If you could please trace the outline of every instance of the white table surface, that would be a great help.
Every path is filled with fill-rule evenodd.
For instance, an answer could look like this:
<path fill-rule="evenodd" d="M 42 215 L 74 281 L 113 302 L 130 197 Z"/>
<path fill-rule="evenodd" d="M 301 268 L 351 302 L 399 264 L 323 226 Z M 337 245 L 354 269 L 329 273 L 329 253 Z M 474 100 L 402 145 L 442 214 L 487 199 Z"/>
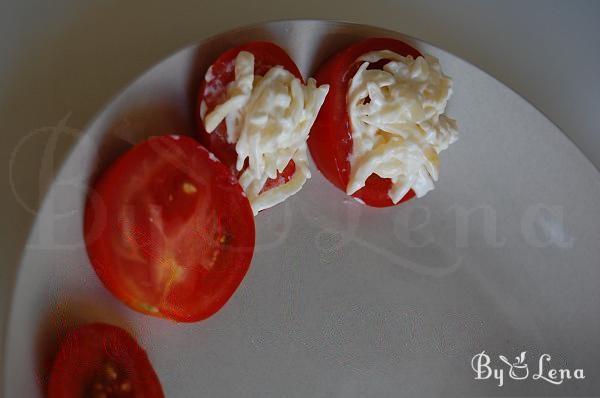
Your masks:
<path fill-rule="evenodd" d="M 312 0 L 303 2 L 234 0 L 162 2 L 158 1 L 91 1 L 57 0 L 51 2 L 32 0 L 0 2 L 0 118 L 3 130 L 0 136 L 1 200 L 2 215 L 0 247 L 3 261 L 0 270 L 0 319 L 4 318 L 8 292 L 20 254 L 41 196 L 74 140 L 69 132 L 82 129 L 110 98 L 142 71 L 179 48 L 214 33 L 258 21 L 288 18 L 315 18 L 347 20 L 389 28 L 426 40 L 473 63 L 505 83 L 529 100 L 561 128 L 582 150 L 596 166 L 600 168 L 600 45 L 600 1 L 414 1 L 334 1 Z M 69 129 L 41 129 L 66 125 Z"/>

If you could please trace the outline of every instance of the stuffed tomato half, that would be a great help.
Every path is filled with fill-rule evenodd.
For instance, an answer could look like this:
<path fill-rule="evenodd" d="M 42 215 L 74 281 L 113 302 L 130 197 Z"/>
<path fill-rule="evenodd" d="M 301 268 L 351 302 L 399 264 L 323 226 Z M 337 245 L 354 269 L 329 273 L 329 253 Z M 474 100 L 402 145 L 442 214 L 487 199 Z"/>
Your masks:
<path fill-rule="evenodd" d="M 458 138 L 456 122 L 444 114 L 447 102 L 452 93 L 452 80 L 442 73 L 438 59 L 424 54 L 402 41 L 386 38 L 372 38 L 355 43 L 329 58 L 319 69 L 316 75 L 317 84 L 328 84 L 330 90 L 311 132 L 308 142 L 311 155 L 317 167 L 330 182 L 360 202 L 376 207 L 392 206 L 417 196 L 422 196 L 432 189 L 439 173 L 439 153 Z"/>
<path fill-rule="evenodd" d="M 278 204 L 299 191 L 310 175 L 307 154 L 307 137 L 329 90 L 327 85 L 317 86 L 314 79 L 309 79 L 305 83 L 296 65 L 283 49 L 270 42 L 251 42 L 227 51 L 217 58 L 208 69 L 199 90 L 197 108 L 198 134 L 201 142 L 237 175 L 255 213 Z"/>

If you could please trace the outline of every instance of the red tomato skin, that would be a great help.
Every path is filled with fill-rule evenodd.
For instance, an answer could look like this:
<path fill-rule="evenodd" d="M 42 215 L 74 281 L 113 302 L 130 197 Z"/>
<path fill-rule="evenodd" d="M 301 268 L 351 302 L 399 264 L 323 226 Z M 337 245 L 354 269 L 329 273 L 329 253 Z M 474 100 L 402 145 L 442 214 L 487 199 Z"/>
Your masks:
<path fill-rule="evenodd" d="M 318 70 L 315 77 L 319 85 L 324 84 L 330 84 L 329 92 L 313 126 L 308 140 L 308 144 L 311 156 L 317 167 L 330 182 L 340 189 L 345 192 L 350 176 L 350 163 L 348 159 L 352 151 L 352 138 L 347 109 L 346 97 L 348 85 L 359 65 L 355 62 L 359 56 L 372 51 L 385 50 L 390 50 L 402 55 L 415 57 L 422 56 L 420 52 L 402 41 L 389 38 L 369 38 L 353 44 L 340 51 L 328 59 Z M 388 196 L 388 192 L 391 186 L 391 180 L 382 178 L 373 173 L 367 180 L 365 186 L 356 192 L 352 196 L 373 207 L 387 207 L 395 205 Z M 411 189 L 401 200 L 398 204 L 408 200 L 416 196 Z"/>
<path fill-rule="evenodd" d="M 240 174 L 236 169 L 237 154 L 235 150 L 235 144 L 227 143 L 225 123 L 221 123 L 212 133 L 208 133 L 200 116 L 200 105 L 203 100 L 207 103 L 207 113 L 224 100 L 226 85 L 235 79 L 234 68 L 234 60 L 241 51 L 251 52 L 255 58 L 255 75 L 264 76 L 273 66 L 281 66 L 304 82 L 298 67 L 285 51 L 274 43 L 262 41 L 253 41 L 231 49 L 221 54 L 210 67 L 214 77 L 209 86 L 203 77 L 198 94 L 196 108 L 196 117 L 198 137 L 202 144 L 212 152 L 225 164 L 229 166 L 234 174 Z M 273 188 L 289 181 L 296 169 L 291 161 L 283 172 L 279 173 L 278 178 L 268 180 L 263 191 Z"/>
<path fill-rule="evenodd" d="M 83 397 L 93 378 L 104 360 L 109 359 L 126 371 L 137 397 L 152 398 L 163 398 L 164 394 L 159 380 L 153 368 L 145 351 L 128 332 L 118 327 L 102 323 L 93 323 L 78 327 L 70 331 L 64 339 L 54 360 L 49 378 L 47 394 L 47 398 L 76 398 Z"/>
<path fill-rule="evenodd" d="M 211 159 L 211 154 L 190 136 L 162 136 L 152 138 L 135 146 L 119 158 L 105 171 L 88 195 L 84 219 L 84 233 L 88 255 L 93 268 L 107 289 L 119 299 L 136 311 L 181 322 L 196 322 L 207 318 L 223 307 L 241 283 L 250 265 L 254 250 L 255 236 L 254 218 L 250 205 L 237 180 L 221 162 Z M 174 200 L 179 206 L 172 208 L 162 206 L 164 217 L 162 227 L 166 234 L 176 235 L 181 224 L 193 221 L 198 230 L 181 240 L 182 244 L 173 246 L 171 252 L 180 261 L 186 277 L 179 280 L 167 279 L 166 284 L 156 284 L 152 277 L 157 264 L 161 264 L 163 251 L 170 239 L 158 231 L 149 214 L 140 210 L 148 199 L 161 206 L 169 196 L 169 184 L 159 184 L 144 192 L 146 185 L 129 197 L 124 197 L 123 190 L 134 190 L 136 173 L 159 161 L 163 163 L 159 170 L 174 170 L 195 181 L 205 198 L 214 198 L 208 203 L 188 204 L 175 193 Z M 135 216 L 126 220 L 132 225 L 130 246 L 138 249 L 146 263 L 124 260 L 119 247 L 119 232 L 126 226 L 119 217 L 125 206 L 131 207 Z M 223 231 L 221 246 L 210 239 L 211 235 L 204 231 L 201 217 L 194 218 L 194 206 L 199 207 L 214 220 L 215 230 Z M 210 268 L 201 261 L 212 248 Z"/>

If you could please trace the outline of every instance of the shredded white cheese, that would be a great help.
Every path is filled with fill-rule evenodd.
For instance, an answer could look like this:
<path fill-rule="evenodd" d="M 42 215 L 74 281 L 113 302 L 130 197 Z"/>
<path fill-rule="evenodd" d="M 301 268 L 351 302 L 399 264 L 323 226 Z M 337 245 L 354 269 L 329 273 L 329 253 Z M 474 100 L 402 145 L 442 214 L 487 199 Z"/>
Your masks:
<path fill-rule="evenodd" d="M 255 214 L 261 210 L 276 205 L 299 191 L 310 175 L 307 158 L 307 140 L 309 132 L 326 97 L 329 88 L 327 84 L 317 87 L 315 79 L 308 79 L 306 86 L 291 73 L 280 66 L 273 67 L 263 76 L 254 75 L 254 58 L 253 53 L 242 51 L 235 58 L 235 80 L 228 84 L 226 100 L 207 114 L 204 100 L 201 104 L 201 115 L 207 132 L 211 133 L 224 119 L 226 127 L 228 143 L 236 143 L 237 161 L 236 168 L 241 172 L 247 159 L 248 165 L 239 178 L 242 187 L 246 193 Z M 295 172 L 289 181 L 274 188 L 261 192 L 267 180 L 277 178 L 278 172 L 282 172 L 291 160 L 295 162 Z M 212 73 L 206 74 L 206 80 L 212 79 Z"/>
<path fill-rule="evenodd" d="M 392 180 L 392 186 L 388 194 L 393 202 L 398 203 L 411 188 L 419 198 L 435 187 L 432 181 L 437 181 L 439 170 L 438 154 L 457 139 L 457 126 L 455 121 L 444 114 L 447 102 L 452 93 L 452 80 L 442 73 L 438 60 L 431 56 L 414 58 L 402 56 L 394 52 L 384 50 L 364 54 L 356 61 L 363 62 L 350 82 L 347 94 L 347 109 L 351 125 L 353 148 L 350 157 L 351 173 L 347 189 L 347 194 L 353 194 L 365 185 L 367 178 L 373 173 Z M 383 59 L 391 60 L 380 69 L 367 69 L 369 65 Z"/>

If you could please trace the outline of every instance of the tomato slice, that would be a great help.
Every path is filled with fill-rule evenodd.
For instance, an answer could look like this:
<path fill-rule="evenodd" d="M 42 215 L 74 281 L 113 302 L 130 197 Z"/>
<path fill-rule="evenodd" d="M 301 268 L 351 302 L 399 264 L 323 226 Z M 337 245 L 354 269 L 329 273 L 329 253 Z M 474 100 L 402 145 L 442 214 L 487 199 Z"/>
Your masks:
<path fill-rule="evenodd" d="M 319 85 L 324 84 L 330 84 L 329 92 L 313 126 L 308 140 L 308 144 L 311 155 L 317 167 L 330 182 L 345 192 L 350 176 L 350 163 L 348 159 L 352 151 L 352 137 L 346 102 L 347 88 L 359 65 L 356 61 L 359 56 L 372 51 L 385 50 L 390 50 L 404 56 L 410 55 L 415 57 L 422 56 L 420 52 L 402 41 L 388 38 L 370 38 L 356 43 L 344 49 L 328 59 L 319 69 L 315 77 Z M 392 180 L 373 174 L 367 180 L 365 186 L 356 192 L 352 196 L 361 200 L 368 205 L 376 207 L 385 207 L 394 205 L 388 194 Z M 415 196 L 414 192 L 410 190 L 399 203 L 409 200 Z"/>
<path fill-rule="evenodd" d="M 69 332 L 60 347 L 51 370 L 48 387 L 48 398 L 134 398 L 138 397 L 151 398 L 160 398 L 164 397 L 161 385 L 146 353 L 129 333 L 118 327 L 101 323 L 94 323 L 81 326 Z"/>
<path fill-rule="evenodd" d="M 103 175 L 90 192 L 85 213 L 84 229 L 89 258 L 96 272 L 106 287 L 118 298 L 134 309 L 149 314 L 185 322 L 197 321 L 208 317 L 220 309 L 233 294 L 247 272 L 254 250 L 255 234 L 253 214 L 249 203 L 236 179 L 227 168 L 191 137 L 177 136 L 164 136 L 152 138 L 134 147 L 118 159 Z"/>
<path fill-rule="evenodd" d="M 227 85 L 235 80 L 234 65 L 237 56 L 242 50 L 252 53 L 255 59 L 254 74 L 262 76 L 275 66 L 281 66 L 304 82 L 301 74 L 295 63 L 283 49 L 270 42 L 254 41 L 231 49 L 220 55 L 210 67 L 210 72 L 213 77 L 208 83 L 203 79 L 199 90 L 196 109 L 197 130 L 200 141 L 224 163 L 229 166 L 235 175 L 241 174 L 236 169 L 237 153 L 234 145 L 227 142 L 226 126 L 224 121 L 211 133 L 207 133 L 200 115 L 200 104 L 205 100 L 207 113 L 211 112 L 214 108 L 225 100 Z M 282 172 L 278 173 L 277 178 L 267 180 L 263 191 L 276 187 L 287 182 L 294 175 L 295 167 L 293 159 Z"/>

